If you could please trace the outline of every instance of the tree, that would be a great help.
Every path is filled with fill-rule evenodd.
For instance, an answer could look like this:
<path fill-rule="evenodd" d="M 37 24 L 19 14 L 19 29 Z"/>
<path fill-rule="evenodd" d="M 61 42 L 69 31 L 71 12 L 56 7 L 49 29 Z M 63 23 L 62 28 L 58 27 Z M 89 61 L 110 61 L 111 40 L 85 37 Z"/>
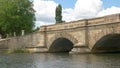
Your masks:
<path fill-rule="evenodd" d="M 21 35 L 21 30 L 25 30 L 25 32 L 26 34 L 32 32 L 34 26 L 35 18 L 34 12 L 35 12 L 33 8 L 33 6 L 32 2 L 31 2 L 28 0 L 0 0 L 0 5 L 1 3 L 0 8 L 0 30 L 2 33 L 0 34 L 9 34 L 15 32 L 16 32 L 16 35 Z"/>
<path fill-rule="evenodd" d="M 55 17 L 56 23 L 62 23 L 62 14 L 61 16 L 62 12 L 62 8 L 60 4 L 56 7 L 55 15 L 57 15 Z"/>

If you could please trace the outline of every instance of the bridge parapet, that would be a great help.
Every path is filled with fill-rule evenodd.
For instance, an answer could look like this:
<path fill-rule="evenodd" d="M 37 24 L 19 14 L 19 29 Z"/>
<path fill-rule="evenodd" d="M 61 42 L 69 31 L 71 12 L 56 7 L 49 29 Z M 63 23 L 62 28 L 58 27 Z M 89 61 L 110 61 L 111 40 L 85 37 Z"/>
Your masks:
<path fill-rule="evenodd" d="M 104 17 L 98 17 L 100 18 L 96 18 L 88 19 L 88 26 L 94 25 L 103 24 L 104 22 Z"/>
<path fill-rule="evenodd" d="M 108 15 L 103 17 L 93 18 L 92 19 L 88 19 L 88 26 L 97 25 L 106 24 L 113 23 L 117 22 L 115 23 L 120 22 L 120 14 L 114 14 L 112 15 Z"/>
<path fill-rule="evenodd" d="M 106 23 L 111 23 L 120 22 L 120 14 L 112 14 L 114 15 L 109 15 L 104 17 L 105 24 Z"/>
<path fill-rule="evenodd" d="M 86 22 L 85 24 L 86 20 L 81 20 L 79 21 L 73 21 L 71 22 L 58 24 L 46 26 L 42 26 L 40 29 L 40 31 L 51 31 L 58 30 L 69 29 L 73 28 L 82 27 L 86 26 Z"/>

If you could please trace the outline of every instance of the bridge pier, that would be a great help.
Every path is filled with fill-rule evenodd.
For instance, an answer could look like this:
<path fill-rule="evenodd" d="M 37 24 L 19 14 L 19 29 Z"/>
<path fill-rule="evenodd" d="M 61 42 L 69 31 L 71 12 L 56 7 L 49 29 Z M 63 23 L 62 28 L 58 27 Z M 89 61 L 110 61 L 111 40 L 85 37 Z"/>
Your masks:
<path fill-rule="evenodd" d="M 88 47 L 88 46 L 83 44 L 77 43 L 79 44 L 75 44 L 73 48 L 70 52 L 71 53 L 90 53 L 91 51 Z"/>

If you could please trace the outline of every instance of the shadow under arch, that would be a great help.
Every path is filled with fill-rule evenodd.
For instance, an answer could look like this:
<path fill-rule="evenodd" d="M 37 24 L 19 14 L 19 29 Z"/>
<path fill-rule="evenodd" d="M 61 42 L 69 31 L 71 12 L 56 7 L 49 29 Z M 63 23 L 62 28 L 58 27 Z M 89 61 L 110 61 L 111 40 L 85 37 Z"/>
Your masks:
<path fill-rule="evenodd" d="M 58 38 L 55 40 L 54 41 L 49 48 L 49 52 L 68 52 L 72 50 L 73 48 L 74 43 L 68 39 L 63 37 L 59 37 L 61 38 Z"/>
<path fill-rule="evenodd" d="M 107 35 L 106 35 L 99 39 L 95 44 L 91 51 L 94 53 L 97 52 L 120 52 L 120 34 L 109 34 Z"/>

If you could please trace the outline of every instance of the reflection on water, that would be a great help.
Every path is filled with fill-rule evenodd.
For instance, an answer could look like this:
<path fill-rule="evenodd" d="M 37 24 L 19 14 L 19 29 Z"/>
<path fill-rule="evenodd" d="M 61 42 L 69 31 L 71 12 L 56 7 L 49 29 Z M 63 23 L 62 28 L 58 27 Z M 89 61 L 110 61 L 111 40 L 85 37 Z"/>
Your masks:
<path fill-rule="evenodd" d="M 120 68 L 120 54 L 70 54 L 60 53 L 56 54 L 42 53 L 39 53 L 35 54 L 15 54 L 7 55 L 1 54 L 0 57 L 0 68 Z"/>

